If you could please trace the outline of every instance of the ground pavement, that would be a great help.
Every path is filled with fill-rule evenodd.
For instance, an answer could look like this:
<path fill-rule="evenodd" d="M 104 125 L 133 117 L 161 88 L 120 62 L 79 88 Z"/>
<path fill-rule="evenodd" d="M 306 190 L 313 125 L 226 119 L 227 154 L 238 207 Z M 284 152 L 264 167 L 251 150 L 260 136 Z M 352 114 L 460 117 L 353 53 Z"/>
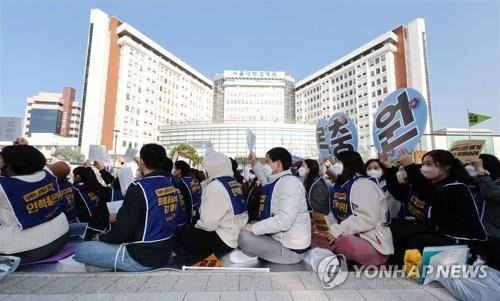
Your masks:
<path fill-rule="evenodd" d="M 423 287 L 408 279 L 356 278 L 354 272 L 350 272 L 347 280 L 341 285 L 330 290 L 324 290 L 316 273 L 307 271 L 258 273 L 194 271 L 179 272 L 175 271 L 159 271 L 150 273 L 114 273 L 110 272 L 92 273 L 67 273 L 17 272 L 10 275 L 0 283 L 0 300 L 49 300 L 53 301 L 64 300 L 120 300 L 147 301 L 160 300 L 173 301 L 250 300 L 254 301 L 309 300 L 317 301 L 336 300 L 356 301 L 361 300 L 403 300 L 407 301 L 442 300 L 456 300 L 442 287 L 435 282 Z"/>

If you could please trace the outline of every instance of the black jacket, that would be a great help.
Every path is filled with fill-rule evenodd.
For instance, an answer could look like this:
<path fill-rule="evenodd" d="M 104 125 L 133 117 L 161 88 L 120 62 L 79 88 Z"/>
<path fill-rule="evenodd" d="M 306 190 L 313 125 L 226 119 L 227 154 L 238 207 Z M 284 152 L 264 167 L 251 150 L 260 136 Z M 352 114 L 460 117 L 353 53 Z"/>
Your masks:
<path fill-rule="evenodd" d="M 140 187 L 135 185 L 130 185 L 127 190 L 123 204 L 117 215 L 117 220 L 110 232 L 100 235 L 99 240 L 107 243 L 118 244 L 133 242 L 142 240 L 145 225 L 146 213 L 146 208 L 144 195 Z M 132 258 L 145 267 L 160 267 L 167 263 L 170 258 L 171 252 L 175 247 L 175 239 L 173 236 L 171 239 L 150 243 L 141 243 L 131 244 L 126 246 L 128 252 Z M 152 172 L 143 178 L 163 174 L 160 172 Z"/>
<path fill-rule="evenodd" d="M 469 183 L 464 183 L 465 185 L 447 185 L 459 181 L 451 177 L 449 177 L 437 183 L 433 183 L 422 175 L 416 164 L 412 164 L 404 168 L 408 175 L 408 181 L 413 184 L 425 200 L 432 205 L 431 220 L 437 227 L 438 232 L 452 237 L 469 238 L 475 237 L 471 226 L 474 219 L 477 219 L 477 212 L 475 208 L 474 202 L 468 189 L 466 186 Z"/>

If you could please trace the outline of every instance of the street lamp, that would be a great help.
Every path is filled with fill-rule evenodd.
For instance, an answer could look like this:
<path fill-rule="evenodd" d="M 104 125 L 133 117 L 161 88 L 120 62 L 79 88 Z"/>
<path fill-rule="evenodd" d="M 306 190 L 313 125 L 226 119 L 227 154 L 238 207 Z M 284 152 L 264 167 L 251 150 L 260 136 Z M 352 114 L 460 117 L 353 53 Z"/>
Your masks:
<path fill-rule="evenodd" d="M 113 167 L 113 171 L 114 171 L 116 167 L 117 153 L 117 143 L 118 133 L 121 131 L 119 130 L 115 129 L 113 130 L 115 134 L 114 137 L 114 154 Z"/>

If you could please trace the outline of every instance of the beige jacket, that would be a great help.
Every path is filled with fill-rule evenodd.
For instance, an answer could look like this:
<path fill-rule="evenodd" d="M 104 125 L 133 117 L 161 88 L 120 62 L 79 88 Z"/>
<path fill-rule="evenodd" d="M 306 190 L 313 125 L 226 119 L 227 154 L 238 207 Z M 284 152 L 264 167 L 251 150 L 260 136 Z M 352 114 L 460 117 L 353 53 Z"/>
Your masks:
<path fill-rule="evenodd" d="M 209 177 L 207 186 L 202 191 L 202 198 L 200 208 L 200 219 L 196 222 L 196 227 L 208 231 L 215 231 L 224 243 L 230 247 L 235 248 L 239 245 L 237 242 L 240 231 L 248 222 L 248 214 L 246 213 L 234 216 L 231 201 L 229 196 L 222 183 L 216 180 L 211 182 L 211 180 L 218 177 L 229 176 L 233 176 L 232 166 L 228 157 L 221 153 L 215 152 L 211 152 L 204 157 L 203 166 L 207 172 Z"/>
<path fill-rule="evenodd" d="M 384 225 L 387 221 L 387 217 L 388 205 L 386 197 L 378 185 L 369 179 L 359 179 L 352 185 L 350 196 L 353 214 L 339 224 L 330 212 L 329 218 L 334 220 L 330 228 L 334 236 L 338 237 L 343 234 L 359 234 L 359 236 L 367 241 L 379 252 L 384 255 L 389 255 L 394 254 L 394 248 L 392 238 L 392 234 L 388 226 Z"/>
<path fill-rule="evenodd" d="M 0 185 L 0 254 L 12 254 L 32 250 L 47 245 L 64 235 L 70 229 L 65 214 L 61 213 L 55 218 L 49 221 L 39 225 L 23 230 L 18 225 L 4 191 Z M 29 182 L 36 182 L 41 180 L 45 175 L 43 170 L 30 175 L 20 176 L 13 177 Z"/>

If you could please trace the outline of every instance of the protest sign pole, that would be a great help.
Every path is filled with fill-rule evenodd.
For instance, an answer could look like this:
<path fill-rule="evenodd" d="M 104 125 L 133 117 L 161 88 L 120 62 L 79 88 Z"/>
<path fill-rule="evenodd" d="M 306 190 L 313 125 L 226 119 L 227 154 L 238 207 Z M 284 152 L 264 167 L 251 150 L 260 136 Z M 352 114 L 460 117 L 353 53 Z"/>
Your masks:
<path fill-rule="evenodd" d="M 115 170 L 116 166 L 116 162 L 117 158 L 116 156 L 117 152 L 116 148 L 117 146 L 117 142 L 118 134 L 120 131 L 116 129 L 114 129 L 115 134 L 114 145 L 114 154 L 113 167 L 113 171 Z"/>

